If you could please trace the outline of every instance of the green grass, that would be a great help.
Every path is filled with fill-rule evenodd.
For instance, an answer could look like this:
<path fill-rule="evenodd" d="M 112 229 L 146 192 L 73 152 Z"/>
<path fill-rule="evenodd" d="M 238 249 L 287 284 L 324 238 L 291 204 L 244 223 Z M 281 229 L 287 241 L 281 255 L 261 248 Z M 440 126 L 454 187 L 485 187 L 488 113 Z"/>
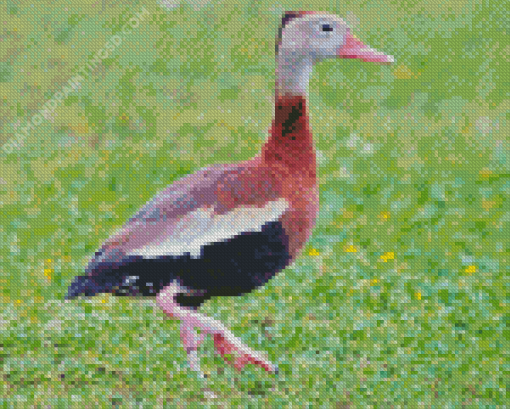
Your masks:
<path fill-rule="evenodd" d="M 117 33 L 123 41 L 58 107 L 53 117 L 31 130 L 20 148 L 0 156 L 0 407 L 92 407 L 401 408 L 506 408 L 510 399 L 510 262 L 509 53 L 508 12 L 504 2 L 474 1 L 414 1 L 288 2 L 208 2 L 204 0 L 169 10 L 147 1 L 145 19 L 127 36 L 120 28 L 143 8 L 140 2 L 67 2 L 8 2 L 0 5 L 3 18 L 0 66 L 0 144 L 5 147 L 27 121 Z M 100 243 L 158 191 L 179 177 L 209 164 L 248 159 L 260 150 L 273 115 L 274 37 L 283 10 L 312 9 L 358 17 L 356 35 L 370 45 L 396 57 L 394 66 L 379 66 L 353 61 L 331 61 L 316 67 L 310 86 L 310 117 L 318 149 L 321 207 L 317 228 L 299 260 L 262 289 L 244 297 L 208 301 L 201 311 L 224 321 L 251 347 L 266 352 L 281 368 L 277 377 L 250 365 L 240 374 L 214 355 L 212 339 L 201 346 L 202 368 L 213 376 L 201 382 L 188 370 L 177 323 L 166 319 L 151 300 L 138 301 L 104 296 L 62 303 L 73 276 L 80 274 Z"/>

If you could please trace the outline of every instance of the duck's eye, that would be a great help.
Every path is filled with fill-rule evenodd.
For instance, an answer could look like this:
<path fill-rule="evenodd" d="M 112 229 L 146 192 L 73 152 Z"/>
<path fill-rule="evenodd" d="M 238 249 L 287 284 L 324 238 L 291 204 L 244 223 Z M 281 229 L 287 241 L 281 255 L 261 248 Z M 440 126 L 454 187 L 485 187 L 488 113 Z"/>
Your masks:
<path fill-rule="evenodd" d="M 333 27 L 329 24 L 324 24 L 321 26 L 321 30 L 324 31 L 333 31 Z"/>

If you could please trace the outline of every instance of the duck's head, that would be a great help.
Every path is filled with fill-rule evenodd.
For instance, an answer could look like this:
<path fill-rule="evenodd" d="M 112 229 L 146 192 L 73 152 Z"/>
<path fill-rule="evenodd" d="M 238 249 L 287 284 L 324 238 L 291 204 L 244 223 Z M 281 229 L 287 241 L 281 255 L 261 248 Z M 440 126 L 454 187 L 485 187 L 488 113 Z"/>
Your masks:
<path fill-rule="evenodd" d="M 353 36 L 348 25 L 344 20 L 337 16 L 329 14 L 312 12 L 287 12 L 283 16 L 277 39 L 276 52 L 277 56 L 288 58 L 310 58 L 313 64 L 327 58 L 348 58 L 359 59 L 367 62 L 384 63 L 391 63 L 395 60 L 391 55 L 387 55 L 369 47 Z"/>

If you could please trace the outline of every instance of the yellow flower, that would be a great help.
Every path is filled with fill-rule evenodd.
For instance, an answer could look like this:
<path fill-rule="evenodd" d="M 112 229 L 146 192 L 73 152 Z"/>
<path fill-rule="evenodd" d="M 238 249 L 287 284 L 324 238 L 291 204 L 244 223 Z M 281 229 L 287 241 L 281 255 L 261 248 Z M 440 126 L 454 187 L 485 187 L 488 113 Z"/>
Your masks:
<path fill-rule="evenodd" d="M 320 254 L 318 250 L 314 248 L 310 249 L 310 250 L 308 254 L 311 256 L 319 256 Z"/>
<path fill-rule="evenodd" d="M 393 73 L 394 76 L 398 79 L 408 79 L 412 78 L 413 72 L 405 65 L 399 65 Z"/>
<path fill-rule="evenodd" d="M 468 266 L 465 270 L 465 272 L 471 274 L 476 272 L 476 267 L 475 265 L 472 265 Z"/>
<path fill-rule="evenodd" d="M 389 260 L 393 260 L 394 258 L 394 252 L 387 252 L 380 256 L 380 258 L 385 262 L 387 262 Z"/>

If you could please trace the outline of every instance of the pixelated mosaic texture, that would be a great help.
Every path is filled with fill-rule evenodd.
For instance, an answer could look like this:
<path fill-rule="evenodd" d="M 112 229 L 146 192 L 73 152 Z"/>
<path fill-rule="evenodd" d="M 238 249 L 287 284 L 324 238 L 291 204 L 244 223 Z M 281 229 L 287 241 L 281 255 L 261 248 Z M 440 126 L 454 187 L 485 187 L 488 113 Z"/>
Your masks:
<path fill-rule="evenodd" d="M 381 407 L 507 407 L 510 400 L 509 371 L 509 176 L 508 13 L 503 2 L 262 2 L 168 2 L 100 1 L 58 3 L 9 1 L 0 5 L 0 155 L 0 405 L 7 407 L 290 407 L 350 408 Z M 188 368 L 176 321 L 167 320 L 151 299 L 141 301 L 105 295 L 64 304 L 63 299 L 74 276 L 80 275 L 97 247 L 161 188 L 202 166 L 250 159 L 261 149 L 274 113 L 274 40 L 284 10 L 317 10 L 344 16 L 359 39 L 397 59 L 392 66 L 376 66 L 359 61 L 331 60 L 316 66 L 311 79 L 308 107 L 317 150 L 320 212 L 313 235 L 298 260 L 261 289 L 245 296 L 212 299 L 200 311 L 227 323 L 239 337 L 280 365 L 277 377 L 251 365 L 238 373 L 213 352 L 211 339 L 200 348 L 202 366 L 209 378 L 200 381 Z M 35 117 L 43 108 L 56 107 L 48 119 Z M 146 9 L 128 34 L 121 30 Z M 96 53 L 103 48 L 109 55 L 98 62 Z M 79 87 L 68 81 L 82 75 Z"/>

